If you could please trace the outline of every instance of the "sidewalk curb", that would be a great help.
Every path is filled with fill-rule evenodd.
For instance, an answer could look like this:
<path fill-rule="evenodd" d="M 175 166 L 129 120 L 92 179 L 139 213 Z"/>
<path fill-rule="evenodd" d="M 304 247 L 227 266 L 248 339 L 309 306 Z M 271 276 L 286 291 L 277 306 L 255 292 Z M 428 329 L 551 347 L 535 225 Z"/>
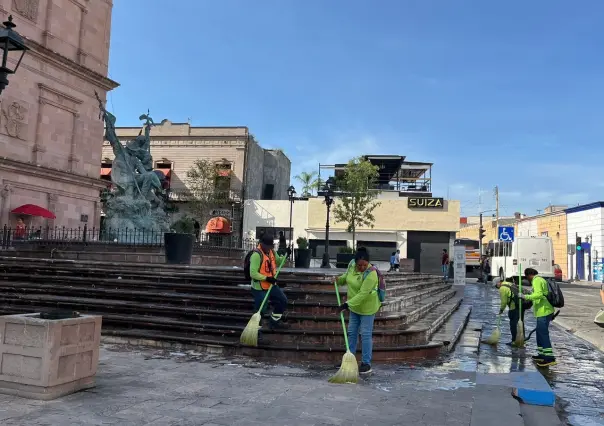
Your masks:
<path fill-rule="evenodd" d="M 594 336 L 582 330 L 577 330 L 572 327 L 570 323 L 565 320 L 559 316 L 552 322 L 555 326 L 567 332 L 580 338 L 593 346 L 604 353 L 604 340 L 598 341 L 594 339 Z"/>

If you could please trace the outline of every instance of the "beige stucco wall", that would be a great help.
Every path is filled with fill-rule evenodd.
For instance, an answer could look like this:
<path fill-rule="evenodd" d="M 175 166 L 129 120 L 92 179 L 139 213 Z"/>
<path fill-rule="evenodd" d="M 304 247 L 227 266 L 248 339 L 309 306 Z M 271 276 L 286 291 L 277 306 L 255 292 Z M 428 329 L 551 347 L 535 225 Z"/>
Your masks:
<path fill-rule="evenodd" d="M 455 232 L 459 230 L 460 202 L 455 200 L 444 200 L 444 209 L 411 209 L 407 207 L 408 200 L 405 196 L 395 200 L 380 200 L 380 205 L 373 212 L 375 218 L 374 227 L 367 229 L 375 231 L 383 230 L 396 231 L 402 230 L 407 231 L 444 231 Z M 310 230 L 325 229 L 326 207 L 321 198 L 314 198 L 309 200 L 309 213 L 308 226 Z M 330 226 L 335 230 L 346 228 L 346 224 L 336 222 L 331 214 L 330 221 Z M 360 232 L 364 228 L 359 228 Z"/>
<path fill-rule="evenodd" d="M 256 227 L 289 227 L 290 211 L 290 202 L 287 200 L 246 200 L 244 206 L 244 211 L 243 228 L 244 236 L 248 238 L 256 238 Z M 292 217 L 293 239 L 295 245 L 295 240 L 299 237 L 303 237 L 308 238 L 307 232 L 308 222 L 308 211 L 309 201 L 305 200 L 298 200 L 293 204 Z"/>
<path fill-rule="evenodd" d="M 454 233 L 459 228 L 459 201 L 445 201 L 445 209 L 438 211 L 412 210 L 407 208 L 407 198 L 403 198 L 395 200 L 382 200 L 382 204 L 374 212 L 376 219 L 374 228 L 362 228 L 357 231 L 356 240 L 371 241 L 395 242 L 403 257 L 407 254 L 407 231 L 446 231 Z M 244 215 L 243 230 L 247 237 L 254 238 L 256 227 L 289 227 L 289 201 L 265 201 L 255 200 L 246 202 Z M 325 239 L 325 230 L 326 210 L 322 198 L 312 198 L 306 201 L 298 201 L 294 202 L 293 215 L 294 240 L 300 236 L 310 239 Z M 352 246 L 352 234 L 345 231 L 345 226 L 334 221 L 332 216 L 330 223 L 330 238 L 336 240 L 348 240 L 348 246 Z"/>
<path fill-rule="evenodd" d="M 0 215 L 4 224 L 13 225 L 17 218 L 9 213 L 13 209 L 37 199 L 39 206 L 54 208 L 57 219 L 50 222 L 42 221 L 41 225 L 75 227 L 83 225 L 80 221 L 80 214 L 89 214 L 89 226 L 95 225 L 95 204 L 104 185 L 99 179 L 101 151 L 99 141 L 103 133 L 103 124 L 98 115 L 98 103 L 94 96 L 95 90 L 104 100 L 107 92 L 118 85 L 107 78 L 112 3 L 108 0 L 90 1 L 71 0 L 39 0 L 37 8 L 26 8 L 27 1 L 0 0 L 0 19 L 4 20 L 12 14 L 19 33 L 23 35 L 29 48 L 16 74 L 9 76 L 9 84 L 2 94 L 0 110 L 0 159 L 0 180 L 2 184 L 2 199 Z"/>
<path fill-rule="evenodd" d="M 193 127 L 186 123 L 173 123 L 168 120 L 164 120 L 151 128 L 151 153 L 155 162 L 161 161 L 163 157 L 172 163 L 171 182 L 171 190 L 177 191 L 186 189 L 186 175 L 197 159 L 204 159 L 216 163 L 229 162 L 233 172 L 231 180 L 231 190 L 241 193 L 243 186 L 245 159 L 245 146 L 249 130 L 245 127 Z M 115 130 L 123 144 L 138 136 L 141 128 L 126 128 L 122 127 Z M 111 146 L 105 140 L 102 150 L 102 159 L 108 158 L 112 160 L 114 157 Z"/>

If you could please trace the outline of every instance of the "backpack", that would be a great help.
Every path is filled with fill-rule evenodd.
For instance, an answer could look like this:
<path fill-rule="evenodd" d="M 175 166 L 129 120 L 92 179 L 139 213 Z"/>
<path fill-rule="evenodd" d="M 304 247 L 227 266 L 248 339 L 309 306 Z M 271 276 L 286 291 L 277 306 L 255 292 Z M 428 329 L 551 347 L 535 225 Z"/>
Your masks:
<path fill-rule="evenodd" d="M 514 284 L 508 284 L 510 285 L 505 284 L 501 284 L 504 285 L 510 289 L 512 294 L 511 302 L 513 301 L 516 307 L 519 307 L 519 298 L 518 296 L 519 292 L 519 288 Z M 523 312 L 524 311 L 531 309 L 533 304 L 532 302 L 527 300 L 523 300 L 522 305 Z"/>
<path fill-rule="evenodd" d="M 564 297 L 561 289 L 557 282 L 553 279 L 547 279 L 548 289 L 548 293 L 546 297 L 549 303 L 555 308 L 560 308 L 564 307 Z"/>
<path fill-rule="evenodd" d="M 255 248 L 247 253 L 244 259 L 244 275 L 246 280 L 251 280 L 250 267 L 251 260 L 251 256 L 255 253 L 257 253 L 261 255 L 262 258 L 262 252 L 257 248 Z"/>
<path fill-rule="evenodd" d="M 378 286 L 376 289 L 379 301 L 384 303 L 386 291 L 386 285 L 384 277 L 381 272 L 377 267 L 373 265 L 365 271 L 363 275 L 363 280 L 365 280 L 367 276 L 371 271 L 375 271 L 378 277 Z"/>

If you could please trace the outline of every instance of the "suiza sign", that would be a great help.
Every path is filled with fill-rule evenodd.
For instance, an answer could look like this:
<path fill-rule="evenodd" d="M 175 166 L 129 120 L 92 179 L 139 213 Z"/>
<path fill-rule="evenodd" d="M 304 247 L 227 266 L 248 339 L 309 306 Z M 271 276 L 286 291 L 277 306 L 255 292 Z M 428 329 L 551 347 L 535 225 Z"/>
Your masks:
<path fill-rule="evenodd" d="M 408 208 L 412 209 L 417 208 L 439 209 L 443 209 L 444 205 L 443 198 L 421 197 L 409 197 L 408 200 Z"/>

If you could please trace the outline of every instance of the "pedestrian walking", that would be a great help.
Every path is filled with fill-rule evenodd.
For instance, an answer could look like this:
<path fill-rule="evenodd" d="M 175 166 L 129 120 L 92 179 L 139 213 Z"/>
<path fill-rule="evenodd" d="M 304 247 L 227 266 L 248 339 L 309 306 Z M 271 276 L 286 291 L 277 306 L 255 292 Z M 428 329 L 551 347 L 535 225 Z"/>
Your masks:
<path fill-rule="evenodd" d="M 450 260 L 449 262 L 449 257 L 447 249 L 443 249 L 442 256 L 442 268 L 443 278 L 446 282 L 448 280 L 449 266 Z"/>
<path fill-rule="evenodd" d="M 395 252 L 394 263 L 394 270 L 397 271 L 399 270 L 400 264 L 400 250 L 398 250 Z"/>
<path fill-rule="evenodd" d="M 347 286 L 347 300 L 339 309 L 350 311 L 349 317 L 348 332 L 349 349 L 354 355 L 356 351 L 359 332 L 361 336 L 362 352 L 362 360 L 359 369 L 359 374 L 366 374 L 371 372 L 372 350 L 372 337 L 375 315 L 381 306 L 377 290 L 379 282 L 378 274 L 375 269 L 369 270 L 372 266 L 370 260 L 368 251 L 362 247 L 357 249 L 353 265 L 352 261 L 345 273 L 336 279 L 337 286 Z"/>
<path fill-rule="evenodd" d="M 527 295 L 521 294 L 522 299 L 533 302 L 533 311 L 537 324 L 536 330 L 537 348 L 537 355 L 532 357 L 538 367 L 547 367 L 556 365 L 556 359 L 554 355 L 549 332 L 549 327 L 552 320 L 555 309 L 550 303 L 547 298 L 548 290 L 548 284 L 546 280 L 538 275 L 538 271 L 532 268 L 526 268 L 524 274 L 532 286 L 532 293 Z"/>

